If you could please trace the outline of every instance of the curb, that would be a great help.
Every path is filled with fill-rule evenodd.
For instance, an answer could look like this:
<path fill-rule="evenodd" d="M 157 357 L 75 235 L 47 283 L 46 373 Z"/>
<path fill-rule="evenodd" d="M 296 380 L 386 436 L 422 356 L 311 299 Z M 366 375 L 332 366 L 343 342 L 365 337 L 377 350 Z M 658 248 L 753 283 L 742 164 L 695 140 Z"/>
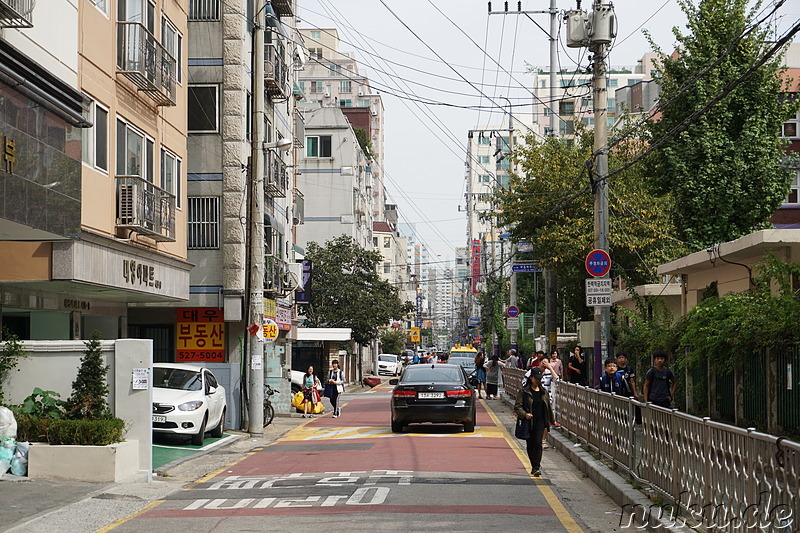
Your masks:
<path fill-rule="evenodd" d="M 633 526 L 636 530 L 646 526 L 648 531 L 667 532 L 692 532 L 692 528 L 681 524 L 681 519 L 670 520 L 661 516 L 665 511 L 638 490 L 634 488 L 622 477 L 582 448 L 579 441 L 577 444 L 562 434 L 563 429 L 551 428 L 547 435 L 549 444 L 565 457 L 582 472 L 586 475 L 618 505 L 624 510 L 629 509 L 635 513 L 634 521 L 640 526 Z M 500 397 L 504 403 L 509 404 L 513 407 L 514 401 L 503 391 Z M 645 525 L 642 519 L 646 513 L 648 520 Z"/>
<path fill-rule="evenodd" d="M 174 460 L 156 469 L 153 469 L 153 473 L 161 477 L 165 477 L 164 474 L 170 469 L 186 461 L 198 458 L 218 449 L 232 444 L 243 437 L 245 435 L 237 434 L 229 434 L 227 439 L 222 439 L 195 453 Z"/>

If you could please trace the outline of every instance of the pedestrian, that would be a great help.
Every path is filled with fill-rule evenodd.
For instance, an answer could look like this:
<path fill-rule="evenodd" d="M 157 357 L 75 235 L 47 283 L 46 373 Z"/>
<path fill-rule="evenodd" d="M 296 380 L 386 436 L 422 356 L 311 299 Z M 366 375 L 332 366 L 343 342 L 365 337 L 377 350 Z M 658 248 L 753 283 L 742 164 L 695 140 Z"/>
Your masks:
<path fill-rule="evenodd" d="M 531 474 L 535 477 L 541 477 L 542 437 L 546 428 L 548 428 L 553 419 L 548 392 L 541 383 L 543 372 L 541 368 L 535 367 L 530 370 L 530 377 L 525 380 L 517 396 L 514 409 L 519 420 L 528 420 L 531 435 L 526 441 L 527 454 L 531 464 Z"/>
<path fill-rule="evenodd" d="M 413 364 L 418 364 L 420 361 L 419 353 L 417 352 L 415 352 L 413 356 L 412 363 Z"/>
<path fill-rule="evenodd" d="M 551 403 L 551 409 L 555 411 L 554 395 L 553 397 L 552 383 L 555 374 L 549 358 L 547 355 L 543 355 L 537 366 L 543 370 L 541 384 L 547 391 L 550 397 Z M 547 438 L 549 430 L 549 426 L 544 429 L 542 440 L 542 449 L 548 449 Z M 554 415 L 550 425 L 556 426 Z"/>
<path fill-rule="evenodd" d="M 574 348 L 574 353 L 570 358 L 567 365 L 569 382 L 580 385 L 585 385 L 585 377 L 584 373 L 585 369 L 585 357 L 582 352 L 582 348 L 579 345 Z"/>
<path fill-rule="evenodd" d="M 553 381 L 561 381 L 563 378 L 563 364 L 559 357 L 559 353 L 557 348 L 553 348 L 549 360 L 549 364 L 553 375 L 552 378 Z M 558 384 L 554 385 L 551 383 L 547 390 L 550 394 L 552 408 L 554 413 L 557 412 Z M 555 427 L 560 427 L 560 424 L 555 420 L 552 425 Z"/>
<path fill-rule="evenodd" d="M 517 353 L 516 349 L 508 349 L 508 356 L 506 361 L 506 365 L 510 368 L 517 368 L 518 360 Z"/>
<path fill-rule="evenodd" d="M 540 350 L 531 353 L 531 356 L 528 362 L 528 369 L 539 366 L 541 361 L 544 356 L 544 351 Z"/>
<path fill-rule="evenodd" d="M 517 368 L 523 370 L 527 369 L 527 360 L 523 353 L 519 353 L 519 355 L 517 361 Z"/>
<path fill-rule="evenodd" d="M 478 398 L 481 398 L 481 390 L 485 388 L 486 384 L 485 356 L 483 350 L 477 353 L 474 359 L 475 366 L 476 378 L 478 382 L 477 386 L 478 392 Z"/>
<path fill-rule="evenodd" d="M 665 366 L 667 358 L 667 352 L 664 350 L 656 350 L 652 356 L 654 366 L 647 373 L 645 377 L 644 390 L 644 403 L 650 402 L 658 406 L 670 409 L 672 400 L 677 386 L 677 382 L 674 374 L 671 369 Z"/>
<path fill-rule="evenodd" d="M 640 399 L 636 385 L 634 369 L 629 363 L 627 355 L 625 352 L 619 351 L 616 356 L 618 370 L 617 371 L 626 382 L 628 386 L 629 397 L 632 397 L 639 402 Z M 635 424 L 642 424 L 641 408 L 637 405 L 635 408 Z"/>
<path fill-rule="evenodd" d="M 550 365 L 552 368 L 558 380 L 563 379 L 563 364 L 559 357 L 559 353 L 557 348 L 553 348 L 550 357 Z"/>
<path fill-rule="evenodd" d="M 306 373 L 303 377 L 303 385 L 302 389 L 304 398 L 303 403 L 303 408 L 304 414 L 301 416 L 304 418 L 308 417 L 313 419 L 316 404 L 319 400 L 319 394 L 317 389 L 320 385 L 319 379 L 315 376 L 313 366 L 309 366 Z"/>
<path fill-rule="evenodd" d="M 500 377 L 500 368 L 506 366 L 506 364 L 499 360 L 499 355 L 493 355 L 490 360 L 485 366 L 486 370 L 486 385 L 487 399 L 498 399 L 498 389 Z"/>
<path fill-rule="evenodd" d="M 339 396 L 344 390 L 344 383 L 343 371 L 340 369 L 338 360 L 332 360 L 332 367 L 329 371 L 328 380 L 326 387 L 326 390 L 330 391 L 329 397 L 333 411 L 333 418 L 336 418 L 340 416 L 341 411 L 338 405 Z"/>
<path fill-rule="evenodd" d="M 608 358 L 604 363 L 605 372 L 601 378 L 598 389 L 606 392 L 613 393 L 620 396 L 629 397 L 630 394 L 627 383 L 623 377 L 618 372 L 616 360 L 612 358 Z"/>

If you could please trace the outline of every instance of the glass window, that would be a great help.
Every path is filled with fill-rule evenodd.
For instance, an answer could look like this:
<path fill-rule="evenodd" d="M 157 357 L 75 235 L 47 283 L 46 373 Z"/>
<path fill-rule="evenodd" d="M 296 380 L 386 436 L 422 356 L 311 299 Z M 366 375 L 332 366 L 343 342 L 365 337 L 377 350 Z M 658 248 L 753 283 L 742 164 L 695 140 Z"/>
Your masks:
<path fill-rule="evenodd" d="M 560 115 L 571 115 L 574 113 L 574 109 L 575 105 L 573 100 L 566 101 L 559 101 L 559 111 Z"/>
<path fill-rule="evenodd" d="M 310 34 L 311 38 L 314 39 L 320 39 L 321 35 L 321 32 L 319 31 L 311 31 Z"/>
<path fill-rule="evenodd" d="M 188 20 L 193 21 L 200 21 L 219 20 L 220 6 L 220 0 L 189 0 L 189 13 Z"/>
<path fill-rule="evenodd" d="M 483 145 L 487 145 L 491 144 L 491 139 L 489 136 L 485 136 L 481 133 L 478 140 L 478 144 Z"/>
<path fill-rule="evenodd" d="M 390 248 L 391 246 L 391 237 L 387 236 L 384 236 L 383 241 L 383 247 L 386 248 Z"/>
<path fill-rule="evenodd" d="M 608 87 L 617 87 L 618 85 L 618 79 L 609 79 L 608 82 Z"/>
<path fill-rule="evenodd" d="M 352 81 L 348 80 L 344 80 L 339 82 L 339 91 L 342 93 L 351 93 L 352 91 Z"/>
<path fill-rule="evenodd" d="M 177 83 L 182 83 L 181 68 L 181 49 L 182 37 L 178 32 L 176 28 L 169 20 L 166 16 L 162 16 L 162 44 L 166 50 L 176 61 L 176 66 L 175 79 Z"/>
<path fill-rule="evenodd" d="M 482 156 L 478 156 L 478 160 L 480 164 L 489 164 L 490 162 L 490 156 L 486 155 Z"/>
<path fill-rule="evenodd" d="M 191 249 L 219 249 L 220 219 L 220 197 L 192 197 L 188 199 L 188 210 L 187 219 L 188 227 L 187 246 Z"/>
<path fill-rule="evenodd" d="M 383 269 L 384 274 L 390 274 L 391 272 L 391 263 L 389 262 L 384 262 Z"/>
<path fill-rule="evenodd" d="M 367 99 L 358 99 L 357 102 L 356 106 L 359 107 L 369 107 L 370 105 L 370 101 Z"/>
<path fill-rule="evenodd" d="M 177 183 L 180 177 L 177 175 L 178 165 L 178 160 L 176 156 L 166 149 L 162 148 L 161 151 L 161 188 L 174 195 L 177 193 Z"/>
<path fill-rule="evenodd" d="M 94 166 L 94 167 L 107 173 L 109 168 L 108 163 L 108 110 L 92 100 L 84 113 L 85 118 L 93 123 L 92 128 L 85 128 L 81 129 L 82 141 L 82 160 L 85 164 Z"/>
<path fill-rule="evenodd" d="M 329 75 L 333 76 L 337 76 L 340 75 L 341 69 L 341 65 L 335 64 L 330 64 L 329 67 Z"/>
<path fill-rule="evenodd" d="M 641 80 L 635 79 L 628 79 L 627 81 L 627 85 L 630 86 L 632 86 L 638 83 Z"/>
<path fill-rule="evenodd" d="M 196 133 L 214 133 L 218 131 L 218 85 L 190 85 L 188 88 L 188 131 Z"/>
<path fill-rule="evenodd" d="M 782 136 L 789 138 L 794 138 L 798 136 L 798 126 L 797 122 L 787 122 L 782 125 Z"/>
<path fill-rule="evenodd" d="M 608 113 L 616 113 L 616 99 L 614 98 L 608 98 Z"/>
<path fill-rule="evenodd" d="M 496 168 L 499 170 L 509 170 L 510 168 L 510 161 L 507 157 L 503 157 L 496 162 Z"/>
<path fill-rule="evenodd" d="M 312 136 L 306 137 L 306 146 L 307 150 L 306 157 L 331 157 L 331 149 L 332 145 L 331 140 L 331 136 Z"/>
<path fill-rule="evenodd" d="M 353 107 L 352 104 L 352 100 L 350 99 L 340 99 L 339 102 L 339 106 L 342 107 Z"/>
<path fill-rule="evenodd" d="M 144 136 L 131 128 L 123 120 L 118 120 L 117 137 L 118 166 L 117 171 L 117 175 L 138 176 L 145 177 L 143 172 L 146 168 L 144 165 L 145 154 L 144 153 Z"/>
<path fill-rule="evenodd" d="M 89 0 L 90 2 L 103 12 L 103 13 L 108 14 L 108 5 L 107 0 Z"/>

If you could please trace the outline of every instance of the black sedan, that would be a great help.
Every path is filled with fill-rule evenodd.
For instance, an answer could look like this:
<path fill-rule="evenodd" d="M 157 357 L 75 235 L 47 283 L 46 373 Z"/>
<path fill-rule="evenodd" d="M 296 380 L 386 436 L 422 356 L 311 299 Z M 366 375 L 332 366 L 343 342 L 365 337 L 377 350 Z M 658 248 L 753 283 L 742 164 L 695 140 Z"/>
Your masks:
<path fill-rule="evenodd" d="M 421 364 L 406 367 L 400 379 L 391 379 L 389 384 L 396 385 L 392 393 L 391 416 L 392 432 L 402 432 L 405 425 L 415 423 L 450 423 L 463 424 L 465 432 L 473 432 L 475 427 L 476 413 L 476 404 L 474 391 L 468 382 L 466 374 L 460 365 L 442 364 Z"/>

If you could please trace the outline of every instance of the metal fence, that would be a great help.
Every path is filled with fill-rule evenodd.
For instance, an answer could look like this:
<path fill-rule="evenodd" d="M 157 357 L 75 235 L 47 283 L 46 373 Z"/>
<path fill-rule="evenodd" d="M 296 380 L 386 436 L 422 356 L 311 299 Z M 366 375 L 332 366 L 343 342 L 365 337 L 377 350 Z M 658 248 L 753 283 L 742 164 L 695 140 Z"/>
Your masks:
<path fill-rule="evenodd" d="M 800 520 L 800 443 L 758 432 L 753 429 L 744 429 L 602 392 L 562 381 L 553 384 L 556 398 L 556 416 L 563 428 L 623 469 L 639 482 L 648 485 L 679 506 L 684 514 L 716 529 L 741 531 L 759 528 L 763 531 L 796 531 Z M 503 368 L 506 392 L 515 397 L 522 371 Z M 633 424 L 636 407 L 641 409 L 642 425 Z"/>

